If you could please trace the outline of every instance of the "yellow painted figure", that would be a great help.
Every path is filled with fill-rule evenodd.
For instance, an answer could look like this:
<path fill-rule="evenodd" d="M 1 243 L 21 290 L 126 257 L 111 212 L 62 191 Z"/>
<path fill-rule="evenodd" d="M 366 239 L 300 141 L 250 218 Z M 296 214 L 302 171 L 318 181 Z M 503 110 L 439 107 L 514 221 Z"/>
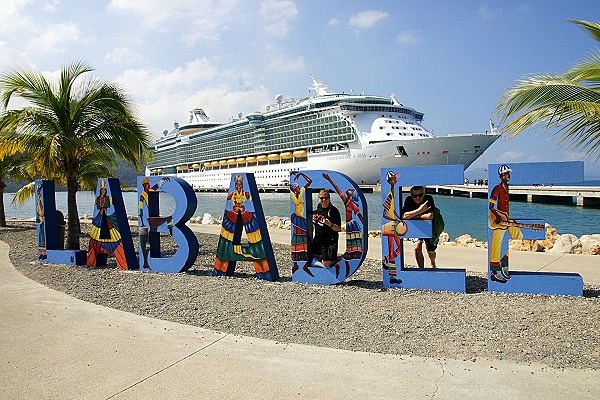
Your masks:
<path fill-rule="evenodd" d="M 234 177 L 235 190 L 228 194 L 227 200 L 231 201 L 231 210 L 225 210 L 221 232 L 219 239 L 213 275 L 227 275 L 230 262 L 241 261 L 252 261 L 258 278 L 270 280 L 269 266 L 266 257 L 258 222 L 254 213 L 247 210 L 245 205 L 246 201 L 252 201 L 250 193 L 243 190 L 243 176 L 239 174 Z M 234 243 L 234 236 L 237 223 L 242 223 L 248 240 L 248 245 L 242 245 L 238 243 Z"/>

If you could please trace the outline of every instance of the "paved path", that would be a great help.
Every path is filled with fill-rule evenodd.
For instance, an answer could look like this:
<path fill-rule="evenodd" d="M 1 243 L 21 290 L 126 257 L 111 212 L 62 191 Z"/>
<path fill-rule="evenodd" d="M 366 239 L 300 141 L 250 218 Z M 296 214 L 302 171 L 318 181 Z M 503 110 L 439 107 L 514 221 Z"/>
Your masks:
<path fill-rule="evenodd" d="M 600 382 L 600 371 L 567 369 L 558 370 L 538 364 L 523 364 L 487 359 L 472 361 L 438 359 L 353 352 L 302 345 L 277 343 L 272 341 L 231 335 L 127 313 L 84 302 L 48 288 L 25 277 L 14 269 L 8 258 L 8 246 L 0 241 L 0 399 L 269 399 L 273 398 L 326 399 L 400 398 L 437 399 L 597 399 Z"/>

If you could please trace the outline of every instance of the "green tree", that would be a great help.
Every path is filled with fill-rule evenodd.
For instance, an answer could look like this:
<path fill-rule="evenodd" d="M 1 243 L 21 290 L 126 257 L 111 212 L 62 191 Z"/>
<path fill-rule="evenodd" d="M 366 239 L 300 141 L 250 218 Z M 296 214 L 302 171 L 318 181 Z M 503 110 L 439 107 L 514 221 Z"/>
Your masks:
<path fill-rule="evenodd" d="M 504 93 L 496 110 L 503 124 L 512 118 L 502 129 L 502 133 L 512 137 L 529 128 L 541 130 L 549 130 L 559 137 L 559 144 L 564 144 L 571 150 L 583 150 L 600 160 L 600 50 L 595 51 L 564 73 L 553 75 L 532 75 L 518 81 Z M 591 37 L 600 43 L 600 24 L 577 20 L 570 20 L 570 22 L 580 25 Z"/>
<path fill-rule="evenodd" d="M 114 154 L 141 170 L 141 163 L 146 162 L 150 154 L 149 130 L 137 119 L 131 99 L 120 86 L 103 79 L 84 75 L 94 70 L 81 60 L 63 66 L 57 81 L 49 81 L 42 73 L 26 69 L 20 71 L 16 70 L 0 75 L 0 99 L 5 110 L 0 116 L 0 131 L 9 132 L 0 139 L 0 146 L 8 152 L 17 147 L 26 148 L 32 153 L 39 177 L 58 180 L 67 187 L 67 248 L 79 249 L 79 218 L 75 194 L 83 187 L 87 187 L 106 172 L 104 165 L 114 165 Z M 9 101 L 16 97 L 26 100 L 27 105 L 18 109 L 8 110 Z"/>
<path fill-rule="evenodd" d="M 31 179 L 30 171 L 28 171 L 29 167 L 31 164 L 31 155 L 27 153 L 20 152 L 9 155 L 0 156 L 0 227 L 6 227 L 6 218 L 4 200 L 4 192 L 7 185 L 6 182 L 7 179 L 12 179 L 16 181 L 27 181 Z"/>

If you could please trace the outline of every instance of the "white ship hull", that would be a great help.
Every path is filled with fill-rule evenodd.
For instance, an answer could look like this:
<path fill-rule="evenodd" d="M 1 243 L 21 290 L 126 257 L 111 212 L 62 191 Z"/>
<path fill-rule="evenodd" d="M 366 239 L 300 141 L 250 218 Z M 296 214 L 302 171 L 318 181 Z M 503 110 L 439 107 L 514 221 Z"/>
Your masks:
<path fill-rule="evenodd" d="M 466 170 L 498 137 L 492 125 L 489 133 L 454 135 L 436 137 L 422 126 L 423 114 L 397 102 L 395 98 L 331 93 L 326 90 L 326 85 L 313 79 L 313 84 L 318 96 L 304 99 L 283 100 L 277 95 L 277 104 L 268 106 L 265 113 L 256 112 L 224 124 L 210 122 L 202 109 L 194 109 L 189 124 L 180 128 L 177 124 L 174 130 L 158 140 L 155 149 L 156 161 L 146 172 L 153 175 L 175 175 L 189 182 L 194 189 L 224 188 L 229 186 L 231 175 L 239 172 L 254 173 L 257 185 L 276 186 L 288 182 L 290 171 L 313 170 L 332 170 L 346 174 L 358 184 L 375 184 L 380 178 L 380 169 L 406 166 L 451 165 L 462 164 Z M 194 116 L 203 120 L 192 124 Z"/>
<path fill-rule="evenodd" d="M 194 189 L 207 188 L 221 188 L 229 186 L 231 175 L 239 172 L 254 173 L 257 184 L 261 186 L 277 186 L 288 180 L 290 171 L 313 170 L 332 170 L 346 174 L 357 183 L 374 184 L 380 179 L 380 169 L 407 166 L 447 165 L 462 164 L 466 170 L 497 138 L 496 135 L 475 134 L 467 136 L 454 136 L 384 142 L 357 149 L 349 149 L 310 154 L 306 161 L 282 163 L 271 163 L 264 165 L 246 165 L 226 166 L 215 169 L 192 171 L 177 174 L 177 176 L 189 182 Z M 399 147 L 403 148 L 405 152 L 398 152 Z"/>

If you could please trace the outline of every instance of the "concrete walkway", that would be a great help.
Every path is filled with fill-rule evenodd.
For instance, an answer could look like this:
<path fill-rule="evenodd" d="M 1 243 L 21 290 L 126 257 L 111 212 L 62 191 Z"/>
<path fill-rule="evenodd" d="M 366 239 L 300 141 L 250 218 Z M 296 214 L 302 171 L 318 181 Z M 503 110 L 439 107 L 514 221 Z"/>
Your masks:
<path fill-rule="evenodd" d="M 302 345 L 278 343 L 266 340 L 231 335 L 131 314 L 80 301 L 30 280 L 14 269 L 8 257 L 8 246 L 0 241 L 0 399 L 274 399 L 283 398 L 316 399 L 410 398 L 419 399 L 541 399 L 556 398 L 597 399 L 600 382 L 600 371 L 567 369 L 559 370 L 536 364 L 523 364 L 479 358 L 475 361 L 450 360 L 353 352 Z"/>

